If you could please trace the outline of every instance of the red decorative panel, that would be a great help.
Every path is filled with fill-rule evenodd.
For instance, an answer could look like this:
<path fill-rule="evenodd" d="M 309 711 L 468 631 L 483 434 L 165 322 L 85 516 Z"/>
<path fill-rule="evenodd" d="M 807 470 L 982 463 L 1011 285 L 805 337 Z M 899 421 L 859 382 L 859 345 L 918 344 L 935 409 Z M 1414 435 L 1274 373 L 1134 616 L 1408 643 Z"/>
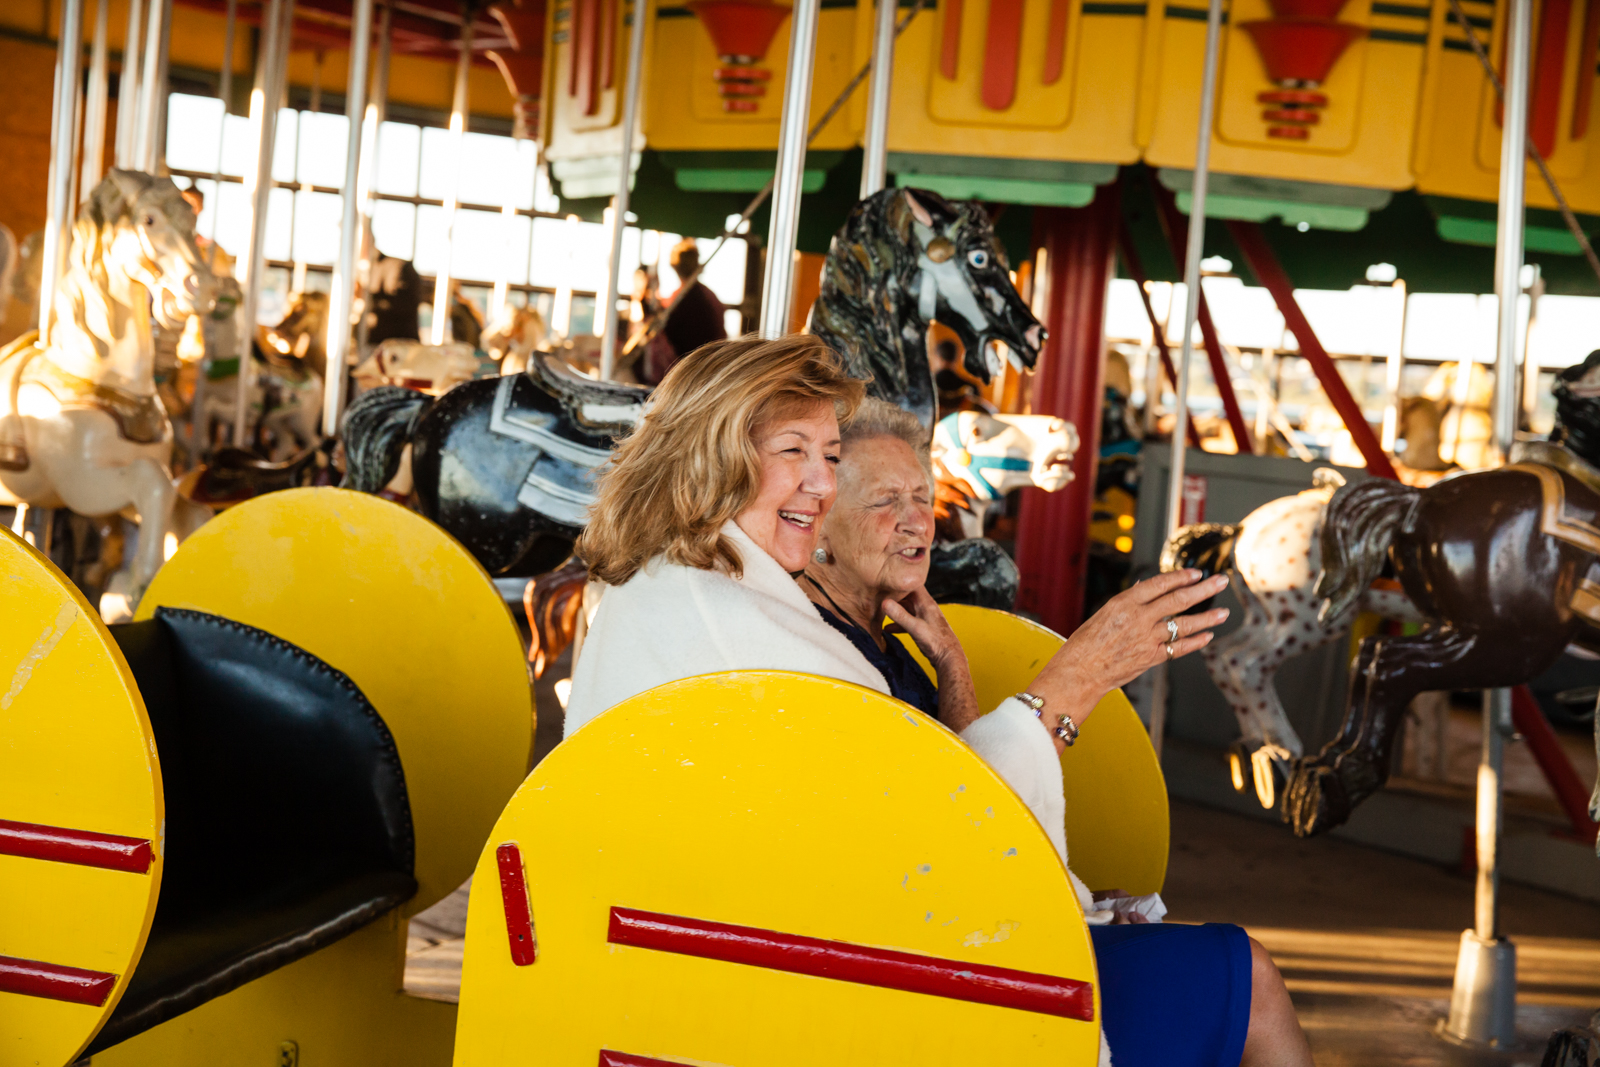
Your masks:
<path fill-rule="evenodd" d="M 497 858 L 503 904 L 511 956 L 517 966 L 533 965 L 537 958 L 537 946 L 532 926 L 531 914 L 522 859 L 517 845 L 508 842 L 497 847 Z"/>
<path fill-rule="evenodd" d="M 17 994 L 92 1006 L 102 1006 L 116 985 L 116 975 L 107 973 L 4 956 L 0 956 L 0 992 Z"/>
<path fill-rule="evenodd" d="M 598 110 L 598 95 L 596 91 L 598 30 L 597 19 L 600 0 L 573 0 L 573 25 L 569 71 L 569 96 L 576 99 L 579 112 L 585 115 L 595 114 Z"/>
<path fill-rule="evenodd" d="M 997 111 L 1007 109 L 1015 99 L 1024 0 L 991 0 L 989 11 L 981 89 L 981 100 L 986 108 Z"/>
<path fill-rule="evenodd" d="M 953 80 L 957 77 L 963 9 L 963 0 L 945 0 L 945 16 L 942 31 L 940 58 L 940 73 L 946 79 Z"/>
<path fill-rule="evenodd" d="M 0 819 L 0 854 L 52 861 L 133 873 L 147 873 L 152 863 L 152 848 L 149 840 Z"/>
<path fill-rule="evenodd" d="M 1531 79 L 1528 122 L 1528 132 L 1539 152 L 1548 159 L 1555 152 L 1567 40 L 1571 16 L 1571 0 L 1544 0 L 1540 17 Z M 1591 54 L 1587 64 L 1593 70 L 1594 61 Z"/>
<path fill-rule="evenodd" d="M 610 89 L 615 87 L 617 10 L 616 0 L 600 0 L 599 21 L 599 84 L 602 89 Z"/>
<path fill-rule="evenodd" d="M 1583 33 L 1583 43 L 1579 52 L 1575 104 L 1571 126 L 1571 136 L 1573 140 L 1581 140 L 1586 136 L 1591 112 L 1593 91 L 1596 74 L 1597 53 L 1600 49 L 1600 0 L 1588 0 Z"/>
<path fill-rule="evenodd" d="M 1070 0 L 1052 0 L 1051 4 L 1042 81 L 1043 85 L 1052 85 L 1059 81 L 1063 73 L 1067 39 L 1067 29 L 1070 6 Z"/>
<path fill-rule="evenodd" d="M 1071 979 L 728 924 L 615 907 L 611 911 L 608 942 L 879 987 L 1035 1012 L 1093 1022 L 1093 991 L 1090 983 Z"/>

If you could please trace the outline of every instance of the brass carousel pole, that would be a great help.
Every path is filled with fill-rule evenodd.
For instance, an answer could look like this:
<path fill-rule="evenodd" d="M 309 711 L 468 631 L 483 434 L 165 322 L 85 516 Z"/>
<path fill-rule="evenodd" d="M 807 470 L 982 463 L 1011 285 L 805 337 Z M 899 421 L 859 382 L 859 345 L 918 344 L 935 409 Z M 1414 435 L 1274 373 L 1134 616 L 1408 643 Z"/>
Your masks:
<path fill-rule="evenodd" d="M 1193 352 L 1193 336 L 1199 313 L 1201 290 L 1200 262 L 1203 256 L 1206 202 L 1209 180 L 1209 159 L 1221 36 L 1222 0 L 1209 0 L 1195 166 L 1184 272 L 1186 302 L 1176 387 L 1176 420 L 1171 438 L 1166 533 L 1168 540 L 1182 523 L 1191 359 Z M 1168 689 L 1168 669 L 1164 664 L 1155 672 L 1149 728 L 1152 744 L 1159 760 L 1165 731 Z"/>
<path fill-rule="evenodd" d="M 619 293 L 622 247 L 630 196 L 630 185 L 642 75 L 642 59 L 647 0 L 634 0 L 620 141 L 619 185 L 613 199 L 611 243 L 605 292 L 596 312 L 604 314 L 599 373 L 602 381 L 614 377 L 618 334 L 617 302 Z"/>
<path fill-rule="evenodd" d="M 82 0 L 63 0 L 54 84 L 50 156 L 47 191 L 47 213 L 41 249 L 42 274 L 39 295 L 40 346 L 48 345 L 55 291 L 63 272 L 74 206 L 71 193 L 76 161 L 76 117 L 82 55 Z"/>
<path fill-rule="evenodd" d="M 793 257 L 797 234 L 807 142 L 809 110 L 820 0 L 796 0 L 791 14 L 791 38 L 774 182 L 759 329 L 762 338 L 779 338 L 788 332 L 793 294 L 794 270 Z"/>
<path fill-rule="evenodd" d="M 251 436 L 248 421 L 254 378 L 252 350 L 262 277 L 265 266 L 265 233 L 272 183 L 272 168 L 277 120 L 285 88 L 287 57 L 292 35 L 293 0 L 265 0 L 260 34 L 261 48 L 256 61 L 256 77 L 251 99 L 251 119 L 256 141 L 254 162 L 245 175 L 250 211 L 246 242 L 238 261 L 243 298 L 241 310 L 239 364 L 233 437 L 236 447 L 246 448 Z"/>
<path fill-rule="evenodd" d="M 1500 933 L 1498 907 L 1498 849 L 1502 826 L 1501 800 L 1504 739 L 1511 731 L 1511 689 L 1495 689 L 1484 692 L 1481 757 L 1477 775 L 1475 927 L 1462 933 L 1449 1010 L 1440 1031 L 1447 1040 L 1506 1049 L 1516 1041 L 1516 954 L 1514 944 Z M 1492 419 L 1494 443 L 1503 461 L 1508 457 L 1514 438 L 1518 413 L 1516 346 L 1523 249 L 1532 0 L 1512 0 L 1509 11 L 1495 276 L 1499 310 Z"/>
<path fill-rule="evenodd" d="M 130 0 L 119 84 L 118 111 L 114 147 L 114 165 L 122 170 L 134 168 L 134 133 L 139 111 L 139 96 L 143 0 Z"/>
<path fill-rule="evenodd" d="M 451 188 L 444 202 L 446 241 L 444 258 L 437 271 L 433 303 L 431 344 L 441 345 L 452 339 L 450 328 L 451 309 L 450 290 L 451 260 L 454 246 L 455 224 L 459 199 L 461 145 L 468 119 L 469 93 L 468 78 L 472 53 L 475 10 L 471 4 L 464 6 L 450 124 L 456 152 Z"/>
<path fill-rule="evenodd" d="M 886 185 L 887 136 L 896 38 L 895 15 L 897 6 L 895 0 L 879 0 L 876 15 L 870 86 L 867 111 L 860 197 L 864 199 L 883 189 Z"/>
<path fill-rule="evenodd" d="M 358 177 L 360 172 L 365 131 L 366 94 L 372 29 L 372 0 L 354 0 L 346 101 L 347 135 L 345 172 L 341 192 L 341 228 L 338 255 L 330 289 L 323 412 L 323 433 L 331 437 L 337 433 L 345 395 L 347 355 L 351 339 L 351 310 L 354 297 L 355 271 L 361 212 Z"/>

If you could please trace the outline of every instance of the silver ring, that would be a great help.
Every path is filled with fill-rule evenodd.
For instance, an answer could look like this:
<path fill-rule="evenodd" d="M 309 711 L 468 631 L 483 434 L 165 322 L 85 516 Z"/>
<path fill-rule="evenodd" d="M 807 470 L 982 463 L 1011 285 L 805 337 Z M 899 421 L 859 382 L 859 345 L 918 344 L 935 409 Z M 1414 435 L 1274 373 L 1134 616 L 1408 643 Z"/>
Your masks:
<path fill-rule="evenodd" d="M 1167 643 L 1164 647 L 1167 661 L 1171 661 L 1174 657 L 1174 648 L 1171 643 Z"/>
<path fill-rule="evenodd" d="M 1176 641 L 1179 635 L 1179 628 L 1177 623 L 1174 618 L 1169 617 L 1165 620 L 1167 627 L 1169 642 Z M 1169 651 L 1169 659 L 1170 657 L 1170 649 Z"/>

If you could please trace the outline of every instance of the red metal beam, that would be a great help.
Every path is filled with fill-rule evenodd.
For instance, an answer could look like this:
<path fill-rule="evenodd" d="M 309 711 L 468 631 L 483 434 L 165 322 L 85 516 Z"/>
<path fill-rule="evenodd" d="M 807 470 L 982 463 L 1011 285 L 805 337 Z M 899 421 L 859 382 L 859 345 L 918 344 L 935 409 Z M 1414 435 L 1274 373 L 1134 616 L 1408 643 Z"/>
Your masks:
<path fill-rule="evenodd" d="M 1235 439 L 1236 453 L 1253 454 L 1252 440 L 1242 414 L 1202 285 L 1200 289 L 1198 320 L 1206 353 L 1223 405 L 1225 414 Z M 1175 194 L 1153 178 L 1151 184 L 1174 261 L 1183 265 L 1188 239 L 1188 218 L 1178 209 Z"/>
<path fill-rule="evenodd" d="M 1574 830 L 1586 842 L 1593 844 L 1600 829 L 1588 813 L 1589 790 L 1580 779 L 1533 695 L 1525 685 L 1512 688 L 1512 714 L 1514 728 L 1522 735 Z"/>
<path fill-rule="evenodd" d="M 1388 457 L 1332 361 L 1316 336 L 1293 294 L 1292 285 L 1258 226 L 1253 223 L 1230 220 L 1226 223 L 1231 235 L 1257 278 L 1272 295 L 1288 327 L 1299 343 L 1300 355 L 1308 360 L 1331 402 L 1351 434 L 1353 442 L 1365 458 L 1368 473 L 1397 480 L 1397 475 Z"/>
<path fill-rule="evenodd" d="M 518 846 L 514 843 L 506 843 L 497 847 L 497 862 L 511 956 L 515 966 L 528 966 L 537 961 L 537 946 L 533 931 L 530 906 L 526 885 L 524 867 Z"/>
<path fill-rule="evenodd" d="M 1118 252 L 1125 268 L 1135 282 L 1152 328 L 1152 336 L 1165 372 L 1175 389 L 1177 385 L 1177 374 L 1164 336 L 1165 330 L 1155 313 L 1147 290 L 1148 280 L 1125 220 L 1118 232 Z M 1197 430 L 1192 419 L 1185 421 L 1190 445 L 1198 450 L 1202 447 Z M 1155 402 L 1155 398 L 1147 398 L 1147 404 Z"/>
<path fill-rule="evenodd" d="M 804 975 L 1040 1013 L 1088 1022 L 1094 1019 L 1092 984 L 1083 981 L 1050 975 L 697 919 L 615 907 L 611 909 L 608 942 Z"/>
<path fill-rule="evenodd" d="M 1035 208 L 1033 247 L 1045 250 L 1044 266 L 1035 280 L 1036 300 L 1049 335 L 1033 377 L 1031 392 L 1033 413 L 1058 416 L 1075 424 L 1081 443 L 1072 463 L 1073 481 L 1055 494 L 1029 487 L 1022 490 L 1016 541 L 1016 560 L 1021 576 L 1018 605 L 1061 634 L 1070 634 L 1082 621 L 1103 403 L 1106 298 L 1113 269 L 1116 234 L 1121 221 L 1120 187 L 1115 183 L 1100 187 L 1092 204 L 1079 209 Z"/>

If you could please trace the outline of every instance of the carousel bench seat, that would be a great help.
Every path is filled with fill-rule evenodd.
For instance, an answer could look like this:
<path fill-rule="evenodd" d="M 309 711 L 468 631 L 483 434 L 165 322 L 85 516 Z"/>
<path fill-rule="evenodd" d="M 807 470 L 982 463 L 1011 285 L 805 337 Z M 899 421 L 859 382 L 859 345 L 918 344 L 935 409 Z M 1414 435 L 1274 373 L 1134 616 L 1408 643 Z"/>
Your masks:
<path fill-rule="evenodd" d="M 310 654 L 258 629 L 200 612 L 162 607 L 147 621 L 111 628 L 144 698 L 156 741 L 165 803 L 164 871 L 150 937 L 121 1001 L 89 1051 L 109 1047 L 337 941 L 415 895 L 411 814 L 400 759 L 389 730 L 363 694 L 346 676 Z"/>

